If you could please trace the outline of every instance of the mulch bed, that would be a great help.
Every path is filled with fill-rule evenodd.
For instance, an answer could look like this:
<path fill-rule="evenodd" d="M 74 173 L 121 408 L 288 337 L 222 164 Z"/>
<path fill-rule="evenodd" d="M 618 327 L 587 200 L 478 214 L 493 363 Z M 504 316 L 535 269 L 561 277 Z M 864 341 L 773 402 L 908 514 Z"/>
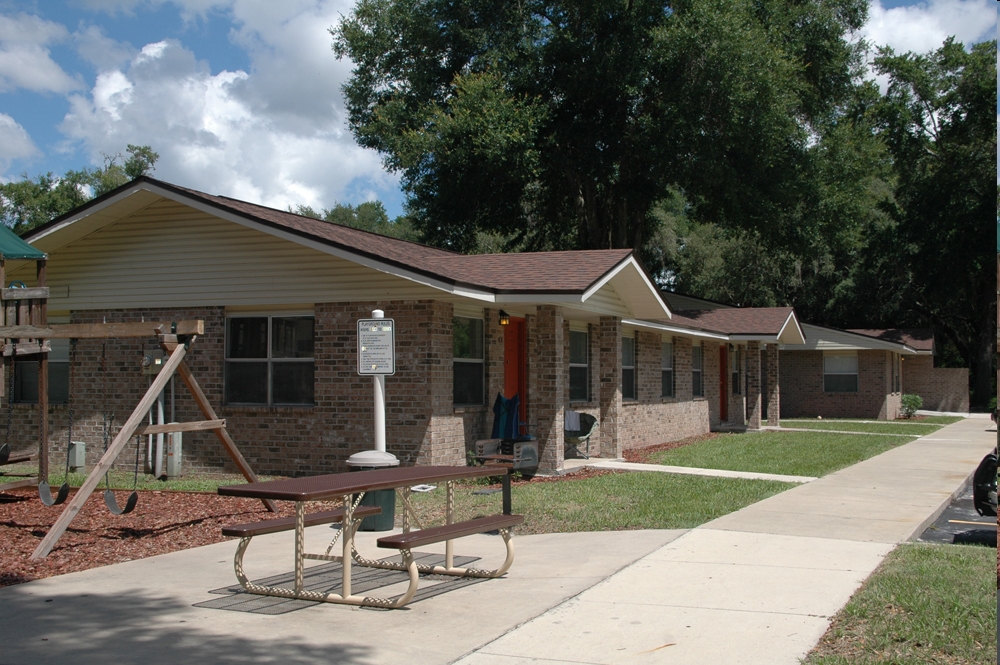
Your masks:
<path fill-rule="evenodd" d="M 129 515 L 115 516 L 105 508 L 100 491 L 90 497 L 47 558 L 38 562 L 28 561 L 31 554 L 65 506 L 46 507 L 38 499 L 34 490 L 29 488 L 0 493 L 0 587 L 204 545 L 226 540 L 220 533 L 223 526 L 273 517 L 258 500 L 219 496 L 213 493 L 193 493 L 140 491 L 138 507 Z M 293 514 L 292 503 L 280 502 L 281 515 Z M 128 492 L 118 492 L 119 505 L 124 505 Z"/>

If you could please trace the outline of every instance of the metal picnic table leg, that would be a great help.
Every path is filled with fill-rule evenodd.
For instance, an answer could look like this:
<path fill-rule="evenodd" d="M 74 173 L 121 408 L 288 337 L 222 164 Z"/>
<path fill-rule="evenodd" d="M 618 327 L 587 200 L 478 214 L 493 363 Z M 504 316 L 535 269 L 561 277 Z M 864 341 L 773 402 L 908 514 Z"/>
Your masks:
<path fill-rule="evenodd" d="M 345 513 L 342 522 L 342 533 L 343 537 L 342 548 L 342 583 L 341 596 L 345 599 L 352 595 L 351 580 L 352 557 L 354 546 L 353 504 L 351 495 L 344 495 L 343 500 Z"/>
<path fill-rule="evenodd" d="M 446 524 L 451 525 L 454 520 L 454 492 L 453 481 L 446 481 Z M 447 539 L 445 545 L 445 568 L 449 570 L 453 570 L 453 539 Z"/>
<path fill-rule="evenodd" d="M 294 590 L 296 594 L 301 594 L 304 587 L 304 530 L 305 504 L 301 501 L 295 501 L 295 585 Z"/>

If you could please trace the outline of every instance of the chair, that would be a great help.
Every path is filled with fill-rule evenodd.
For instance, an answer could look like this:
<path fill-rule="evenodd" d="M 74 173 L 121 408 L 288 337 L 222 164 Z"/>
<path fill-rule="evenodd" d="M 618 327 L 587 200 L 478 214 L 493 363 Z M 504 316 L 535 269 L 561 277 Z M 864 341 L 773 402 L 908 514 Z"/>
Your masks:
<path fill-rule="evenodd" d="M 590 459 L 589 450 L 590 440 L 593 435 L 598 429 L 598 421 L 594 416 L 584 413 L 580 413 L 580 430 L 568 430 L 564 432 L 564 438 L 567 455 L 571 450 L 577 455 L 585 459 Z M 586 442 L 586 454 L 580 451 L 578 447 Z"/>

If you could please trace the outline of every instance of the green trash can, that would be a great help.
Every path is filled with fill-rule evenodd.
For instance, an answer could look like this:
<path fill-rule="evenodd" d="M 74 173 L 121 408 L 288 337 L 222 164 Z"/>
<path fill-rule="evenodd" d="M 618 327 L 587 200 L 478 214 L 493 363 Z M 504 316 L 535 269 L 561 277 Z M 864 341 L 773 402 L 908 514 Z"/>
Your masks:
<path fill-rule="evenodd" d="M 378 490 L 365 493 L 361 500 L 360 505 L 369 506 L 376 506 L 382 509 L 381 514 L 364 518 L 359 527 L 359 531 L 390 531 L 394 528 L 395 506 L 395 490 Z M 375 450 L 354 453 L 346 462 L 351 471 L 363 471 L 398 466 L 400 461 L 393 455 Z"/>

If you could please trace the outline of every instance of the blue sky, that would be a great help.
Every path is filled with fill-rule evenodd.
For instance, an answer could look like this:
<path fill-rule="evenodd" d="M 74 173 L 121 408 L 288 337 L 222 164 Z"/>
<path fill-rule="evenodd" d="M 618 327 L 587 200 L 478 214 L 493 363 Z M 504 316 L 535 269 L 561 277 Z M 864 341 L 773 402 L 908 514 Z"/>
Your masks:
<path fill-rule="evenodd" d="M 123 152 L 127 144 L 148 144 L 161 155 L 154 176 L 176 184 L 281 208 L 302 203 L 320 209 L 341 202 L 354 204 L 377 198 L 384 202 L 392 217 L 401 213 L 402 199 L 396 177 L 383 171 L 378 155 L 357 146 L 349 132 L 340 88 L 352 66 L 335 58 L 327 29 L 354 5 L 349 0 L 0 0 L 0 182 L 48 171 L 55 173 L 103 164 L 103 155 Z M 966 44 L 996 37 L 996 2 L 992 0 L 875 0 L 862 35 L 872 43 L 921 52 L 932 50 L 951 34 Z"/>

